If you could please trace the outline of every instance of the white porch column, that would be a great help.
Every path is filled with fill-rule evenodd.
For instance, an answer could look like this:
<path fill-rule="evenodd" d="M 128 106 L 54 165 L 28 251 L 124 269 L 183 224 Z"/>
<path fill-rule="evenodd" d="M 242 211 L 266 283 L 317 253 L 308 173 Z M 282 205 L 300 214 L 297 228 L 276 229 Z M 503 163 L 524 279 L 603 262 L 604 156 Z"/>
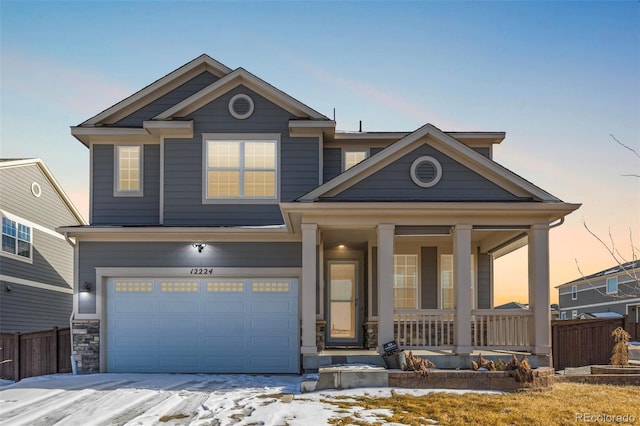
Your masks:
<path fill-rule="evenodd" d="M 318 228 L 317 224 L 302 224 L 302 275 L 301 298 L 301 322 L 302 334 L 301 338 L 302 342 L 301 351 L 302 354 L 317 354 L 316 335 L 316 292 L 317 262 L 316 258 L 317 254 L 317 236 Z"/>
<path fill-rule="evenodd" d="M 378 252 L 377 266 L 378 268 L 378 351 L 383 354 L 383 344 L 394 340 L 394 300 L 393 285 L 394 263 L 394 238 L 395 224 L 379 224 L 377 228 Z"/>
<path fill-rule="evenodd" d="M 454 271 L 453 276 L 456 307 L 455 330 L 454 336 L 455 340 L 455 352 L 458 354 L 469 354 L 472 352 L 471 337 L 471 270 L 470 266 L 471 252 L 471 235 L 472 225 L 468 224 L 458 224 L 454 226 L 453 239 L 453 249 Z"/>
<path fill-rule="evenodd" d="M 541 355 L 551 354 L 551 333 L 549 271 L 549 226 L 546 224 L 535 224 L 530 227 L 528 234 L 528 278 L 529 300 L 530 308 L 533 312 L 532 338 L 531 343 L 534 353 Z"/>

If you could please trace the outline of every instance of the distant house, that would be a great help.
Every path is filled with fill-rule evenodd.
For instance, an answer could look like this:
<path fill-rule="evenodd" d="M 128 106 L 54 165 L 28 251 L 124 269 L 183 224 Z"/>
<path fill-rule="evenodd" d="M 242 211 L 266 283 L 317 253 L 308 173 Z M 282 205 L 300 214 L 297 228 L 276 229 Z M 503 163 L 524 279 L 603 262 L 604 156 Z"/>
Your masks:
<path fill-rule="evenodd" d="M 613 313 L 621 315 L 630 315 L 632 321 L 638 321 L 638 312 L 640 305 L 640 259 L 612 267 L 584 277 L 556 286 L 559 294 L 559 304 L 561 319 L 596 318 L 608 317 Z"/>
<path fill-rule="evenodd" d="M 54 327 L 68 327 L 73 303 L 73 272 L 74 250 L 71 243 L 54 230 L 57 226 L 70 223 L 81 225 L 86 223 L 45 165 L 40 159 L 0 159 L 0 206 L 2 225 L 2 247 L 0 251 L 0 332 L 24 332 L 48 329 Z"/>
<path fill-rule="evenodd" d="M 517 302 L 513 302 L 513 301 L 501 305 L 495 306 L 494 309 L 529 309 L 529 305 L 528 304 L 524 304 Z"/>
<path fill-rule="evenodd" d="M 58 228 L 78 240 L 77 291 L 73 336 L 79 371 L 136 372 L 294 373 L 345 359 L 354 348 L 368 350 L 367 357 L 378 357 L 385 343 L 394 340 L 405 349 L 448 351 L 448 361 L 464 363 L 473 350 L 522 350 L 531 352 L 530 362 L 549 364 L 551 351 L 548 242 L 550 229 L 580 205 L 566 203 L 493 161 L 493 149 L 505 139 L 505 132 L 443 131 L 429 123 L 413 131 L 351 132 L 336 130 L 336 122 L 241 68 L 232 69 L 204 54 L 71 129 L 72 133 L 90 152 L 90 225 Z M 530 310 L 493 310 L 493 260 L 528 245 Z M 508 335 L 495 332 L 504 328 L 514 332 Z"/>

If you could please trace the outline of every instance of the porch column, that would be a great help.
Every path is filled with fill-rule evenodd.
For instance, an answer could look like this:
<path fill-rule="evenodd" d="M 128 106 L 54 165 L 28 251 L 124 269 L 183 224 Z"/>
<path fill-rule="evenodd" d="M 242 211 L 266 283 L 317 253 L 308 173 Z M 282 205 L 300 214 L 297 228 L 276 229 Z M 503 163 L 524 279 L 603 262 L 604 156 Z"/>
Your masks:
<path fill-rule="evenodd" d="M 383 354 L 383 344 L 394 340 L 394 295 L 393 290 L 394 256 L 394 236 L 395 224 L 379 224 L 377 228 L 378 252 L 378 345 L 379 352 Z"/>
<path fill-rule="evenodd" d="M 544 355 L 551 354 L 551 333 L 549 271 L 549 225 L 545 223 L 543 224 L 535 224 L 530 227 L 528 234 L 528 278 L 529 300 L 530 308 L 533 312 L 533 318 L 531 342 L 534 354 Z"/>
<path fill-rule="evenodd" d="M 453 276 L 456 306 L 455 331 L 454 335 L 455 343 L 455 352 L 458 354 L 469 354 L 472 352 L 471 329 L 471 271 L 470 267 L 471 251 L 471 235 L 472 225 L 468 224 L 458 224 L 454 226 L 453 251 L 454 271 Z"/>
<path fill-rule="evenodd" d="M 317 224 L 302 224 L 302 267 L 301 312 L 302 343 L 301 350 L 302 354 L 317 354 L 316 335 L 316 292 L 317 262 L 316 258 L 317 254 L 317 236 L 318 228 Z"/>

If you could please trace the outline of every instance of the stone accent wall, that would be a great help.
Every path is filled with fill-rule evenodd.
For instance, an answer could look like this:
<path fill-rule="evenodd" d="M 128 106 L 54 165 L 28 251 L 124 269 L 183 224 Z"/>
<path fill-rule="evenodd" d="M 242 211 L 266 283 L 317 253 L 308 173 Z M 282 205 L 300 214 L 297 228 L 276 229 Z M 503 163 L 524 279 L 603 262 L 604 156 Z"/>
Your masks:
<path fill-rule="evenodd" d="M 78 373 L 96 373 L 100 371 L 100 324 L 99 320 L 74 320 L 72 332 L 73 346 L 73 356 L 76 362 Z"/>
<path fill-rule="evenodd" d="M 326 324 L 326 321 L 324 320 L 316 320 L 316 341 L 318 353 L 324 350 L 325 348 Z"/>
<path fill-rule="evenodd" d="M 376 349 L 378 346 L 378 321 L 368 321 L 364 323 L 365 338 L 364 345 L 366 349 Z"/>

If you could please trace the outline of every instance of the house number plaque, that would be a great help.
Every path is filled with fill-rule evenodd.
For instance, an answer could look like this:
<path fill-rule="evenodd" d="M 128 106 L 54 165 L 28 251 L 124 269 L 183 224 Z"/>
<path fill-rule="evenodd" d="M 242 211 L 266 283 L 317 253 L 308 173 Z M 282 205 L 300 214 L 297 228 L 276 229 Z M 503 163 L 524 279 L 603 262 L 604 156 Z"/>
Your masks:
<path fill-rule="evenodd" d="M 201 275 L 206 276 L 213 275 L 215 269 L 211 268 L 191 268 L 190 271 L 190 275 Z"/>

